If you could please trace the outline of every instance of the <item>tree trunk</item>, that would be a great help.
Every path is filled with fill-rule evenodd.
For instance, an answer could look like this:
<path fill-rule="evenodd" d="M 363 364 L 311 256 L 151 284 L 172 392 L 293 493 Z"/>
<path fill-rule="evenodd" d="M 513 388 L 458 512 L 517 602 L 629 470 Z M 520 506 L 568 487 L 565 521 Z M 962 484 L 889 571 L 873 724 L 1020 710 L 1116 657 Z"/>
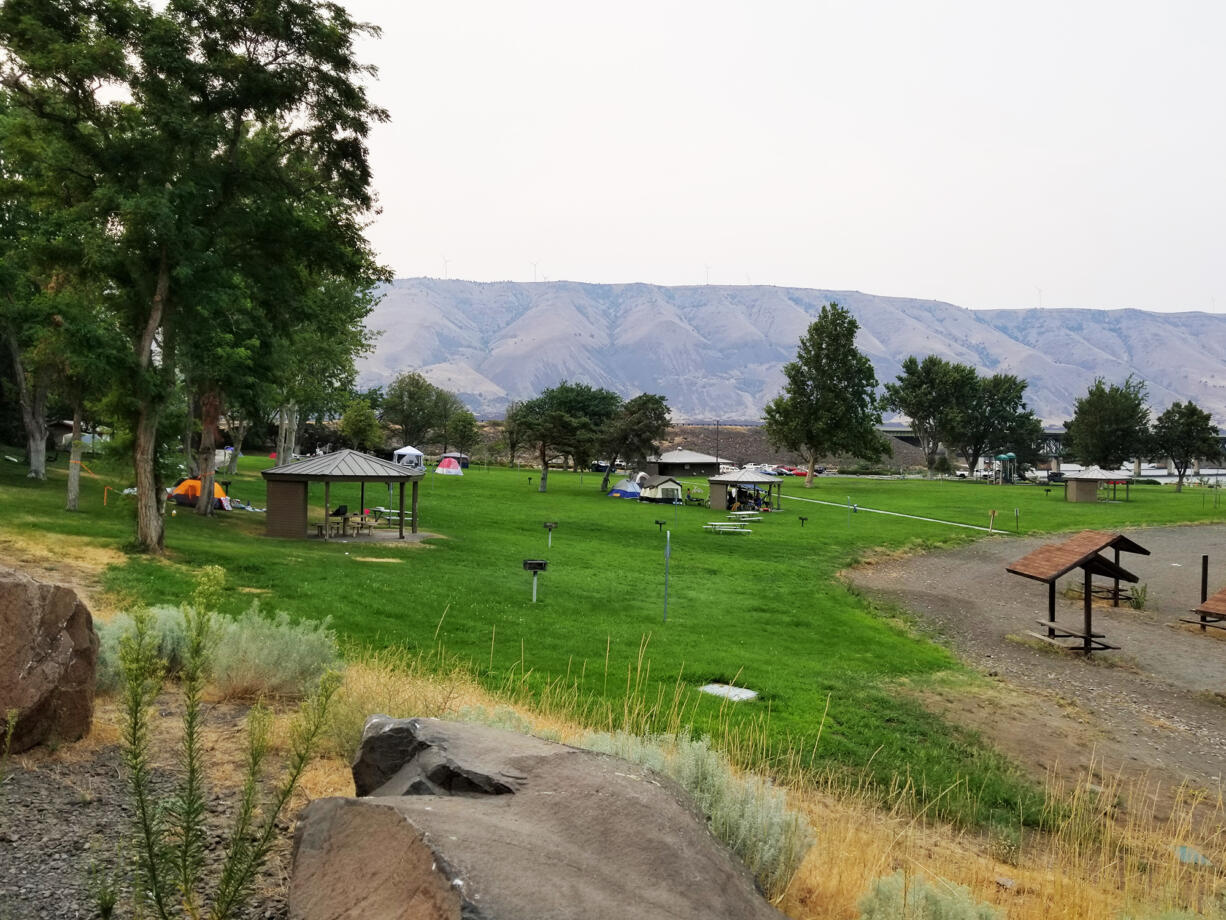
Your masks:
<path fill-rule="evenodd" d="M 137 544 L 145 552 L 160 554 L 164 551 L 164 523 L 161 513 L 161 483 L 156 467 L 158 409 L 147 401 L 139 410 L 134 435 L 133 459 L 137 493 Z"/>
<path fill-rule="evenodd" d="M 546 492 L 548 469 L 547 445 L 541 441 L 539 451 L 539 457 L 541 464 L 541 474 L 538 488 L 538 492 Z"/>
<path fill-rule="evenodd" d="M 71 511 L 79 511 L 80 478 L 82 461 L 81 420 L 81 406 L 77 403 L 74 408 L 70 458 L 68 468 L 66 510 Z"/>
<path fill-rule="evenodd" d="M 46 444 L 48 433 L 46 418 L 46 404 L 50 389 L 50 374 L 37 370 L 31 380 L 27 377 L 18 342 L 15 334 L 10 328 L 5 336 L 10 349 L 22 418 L 27 440 L 28 478 L 46 480 Z"/>
<path fill-rule="evenodd" d="M 804 484 L 805 489 L 811 489 L 813 486 L 817 456 L 815 453 L 806 453 L 807 471 Z"/>
<path fill-rule="evenodd" d="M 233 420 L 229 428 L 231 436 L 233 449 L 227 467 L 227 475 L 232 476 L 237 475 L 238 460 L 245 437 L 251 427 L 251 423 L 245 419 Z"/>
<path fill-rule="evenodd" d="M 220 395 L 211 389 L 202 394 L 200 401 L 201 417 L 201 435 L 197 462 L 201 484 L 201 489 L 194 512 L 201 515 L 212 515 L 214 508 L 214 487 L 216 463 L 215 453 L 216 449 L 221 402 Z"/>

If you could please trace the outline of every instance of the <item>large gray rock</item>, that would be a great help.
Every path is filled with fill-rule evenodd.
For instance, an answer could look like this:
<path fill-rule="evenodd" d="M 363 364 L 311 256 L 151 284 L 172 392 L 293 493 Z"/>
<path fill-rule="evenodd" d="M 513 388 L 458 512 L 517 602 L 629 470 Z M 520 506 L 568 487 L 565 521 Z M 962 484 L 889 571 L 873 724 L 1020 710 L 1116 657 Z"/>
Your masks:
<path fill-rule="evenodd" d="M 708 830 L 704 818 L 679 786 L 647 769 L 608 756 L 482 726 L 423 719 L 393 720 L 380 716 L 370 718 L 353 772 L 360 798 L 319 799 L 305 809 L 296 834 L 289 909 L 292 920 L 452 920 L 541 920 L 627 918 L 666 918 L 776 920 L 782 916 L 762 898 L 747 870 Z"/>
<path fill-rule="evenodd" d="M 39 582 L 22 573 L 0 568 L 0 728 L 10 710 L 17 710 L 18 718 L 10 750 L 18 753 L 51 739 L 76 740 L 88 733 L 93 715 L 95 672 L 99 644 L 88 609 L 71 588 Z"/>

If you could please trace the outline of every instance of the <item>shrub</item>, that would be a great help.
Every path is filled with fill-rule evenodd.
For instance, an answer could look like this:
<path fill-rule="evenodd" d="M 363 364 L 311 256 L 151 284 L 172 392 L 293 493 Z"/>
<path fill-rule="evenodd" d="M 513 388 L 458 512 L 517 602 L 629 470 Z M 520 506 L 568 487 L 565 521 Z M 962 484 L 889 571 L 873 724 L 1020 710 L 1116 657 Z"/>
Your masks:
<path fill-rule="evenodd" d="M 934 887 L 922 879 L 910 878 L 900 871 L 890 876 L 875 880 L 859 903 L 862 920 L 1000 920 L 1002 912 L 986 903 L 975 901 L 968 889 L 963 886 L 941 880 L 941 888 Z"/>
<path fill-rule="evenodd" d="M 295 623 L 283 612 L 269 618 L 262 616 L 256 604 L 236 619 L 218 618 L 217 637 L 213 655 L 213 687 L 226 698 L 254 698 L 267 695 L 285 698 L 302 698 L 310 693 L 324 673 L 337 665 L 339 655 L 335 636 L 326 618 L 323 622 L 303 621 Z"/>
<path fill-rule="evenodd" d="M 782 895 L 814 840 L 813 831 L 805 817 L 788 809 L 785 794 L 760 776 L 737 776 L 724 756 L 711 748 L 708 739 L 694 740 L 687 735 L 642 737 L 620 732 L 587 735 L 581 742 L 581 746 L 646 766 L 677 781 L 690 794 L 709 819 L 711 830 L 746 864 L 770 899 Z"/>
<path fill-rule="evenodd" d="M 337 666 L 339 655 L 335 636 L 326 622 L 291 622 L 285 613 L 265 618 L 255 605 L 236 619 L 214 616 L 209 652 L 212 668 L 212 686 L 225 698 L 255 698 L 261 696 L 300 698 L 308 695 L 324 673 Z M 167 677 L 179 677 L 184 666 L 187 647 L 186 612 L 180 607 L 157 607 L 149 611 L 146 627 L 151 645 Z M 100 646 L 96 678 L 98 692 L 109 693 L 119 689 L 122 680 L 119 651 L 123 637 L 133 634 L 135 616 L 124 612 L 99 628 Z"/>
<path fill-rule="evenodd" d="M 1145 609 L 1147 602 L 1148 587 L 1146 583 L 1142 583 L 1131 587 L 1128 598 L 1128 601 L 1131 608 L 1140 610 Z"/>

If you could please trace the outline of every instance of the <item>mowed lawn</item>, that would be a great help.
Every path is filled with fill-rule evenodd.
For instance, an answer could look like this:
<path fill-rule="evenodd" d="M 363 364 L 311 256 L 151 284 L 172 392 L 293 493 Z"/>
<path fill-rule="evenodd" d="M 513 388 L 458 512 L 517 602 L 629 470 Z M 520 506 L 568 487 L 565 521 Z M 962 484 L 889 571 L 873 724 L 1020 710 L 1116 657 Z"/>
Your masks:
<path fill-rule="evenodd" d="M 793 754 L 807 765 L 870 778 L 880 789 L 908 779 L 939 814 L 969 822 L 1036 820 L 1042 796 L 981 741 L 921 709 L 907 690 L 937 679 L 969 679 L 946 650 L 912 634 L 891 611 L 876 611 L 838 584 L 836 572 L 877 549 L 921 548 L 984 538 L 972 529 L 805 502 L 812 498 L 984 526 L 994 508 L 1000 528 L 1049 531 L 1226 518 L 1205 489 L 1175 494 L 1170 486 L 1134 487 L 1128 503 L 1071 506 L 1057 489 L 976 483 L 823 478 L 809 491 L 799 479 L 785 482 L 783 510 L 753 524 L 748 536 L 705 533 L 702 523 L 723 517 L 703 508 L 662 506 L 605 498 L 598 475 L 550 472 L 548 493 L 537 492 L 539 471 L 471 468 L 463 478 L 427 476 L 421 487 L 421 529 L 440 535 L 418 546 L 264 538 L 263 515 L 237 511 L 205 519 L 183 510 L 167 520 L 167 561 L 131 555 L 107 572 L 106 585 L 129 603 L 179 603 L 189 593 L 193 568 L 216 563 L 228 571 L 230 613 L 259 599 L 264 608 L 312 618 L 329 617 L 339 634 L 355 645 L 445 649 L 497 686 L 515 680 L 534 692 L 569 687 L 568 698 L 616 724 L 630 684 L 638 704 L 671 698 L 683 686 L 687 721 L 720 739 L 757 733 L 769 746 L 752 754 L 757 761 Z M 28 482 L 17 464 L 0 465 L 0 535 L 9 540 L 28 534 L 61 545 L 69 556 L 76 541 L 115 548 L 132 538 L 130 499 L 102 498 L 103 486 L 128 484 L 127 471 L 118 466 L 84 482 L 81 513 L 63 512 L 63 460 L 46 484 Z M 246 458 L 230 493 L 262 507 L 264 458 Z M 707 681 L 735 682 L 760 693 L 757 701 L 732 705 L 693 691 Z M 523 560 L 548 559 L 535 605 Z M 357 485 L 333 485 L 332 504 L 360 505 Z M 386 487 L 367 485 L 366 506 L 388 504 Z M 665 540 L 671 532 L 667 613 L 665 622 Z M 312 491 L 312 517 L 322 518 L 322 486 Z M 549 548 L 544 521 L 558 523 Z"/>

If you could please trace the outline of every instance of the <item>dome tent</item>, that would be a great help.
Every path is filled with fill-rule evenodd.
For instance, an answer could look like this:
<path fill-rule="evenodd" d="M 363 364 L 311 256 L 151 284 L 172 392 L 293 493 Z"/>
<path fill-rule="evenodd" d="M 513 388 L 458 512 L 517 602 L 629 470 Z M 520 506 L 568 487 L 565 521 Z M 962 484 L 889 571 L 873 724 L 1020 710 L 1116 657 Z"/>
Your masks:
<path fill-rule="evenodd" d="M 641 492 L 640 487 L 632 480 L 628 478 L 623 478 L 607 493 L 608 497 L 639 499 Z"/>
<path fill-rule="evenodd" d="M 444 475 L 462 476 L 463 472 L 460 465 L 454 457 L 446 457 L 441 460 L 436 468 L 435 472 Z"/>
<path fill-rule="evenodd" d="M 190 506 L 196 505 L 201 492 L 202 485 L 200 477 L 192 477 L 179 480 L 170 491 L 170 499 L 179 505 Z M 218 510 L 230 510 L 229 500 L 223 487 L 214 479 L 213 490 L 214 501 L 213 507 Z"/>

